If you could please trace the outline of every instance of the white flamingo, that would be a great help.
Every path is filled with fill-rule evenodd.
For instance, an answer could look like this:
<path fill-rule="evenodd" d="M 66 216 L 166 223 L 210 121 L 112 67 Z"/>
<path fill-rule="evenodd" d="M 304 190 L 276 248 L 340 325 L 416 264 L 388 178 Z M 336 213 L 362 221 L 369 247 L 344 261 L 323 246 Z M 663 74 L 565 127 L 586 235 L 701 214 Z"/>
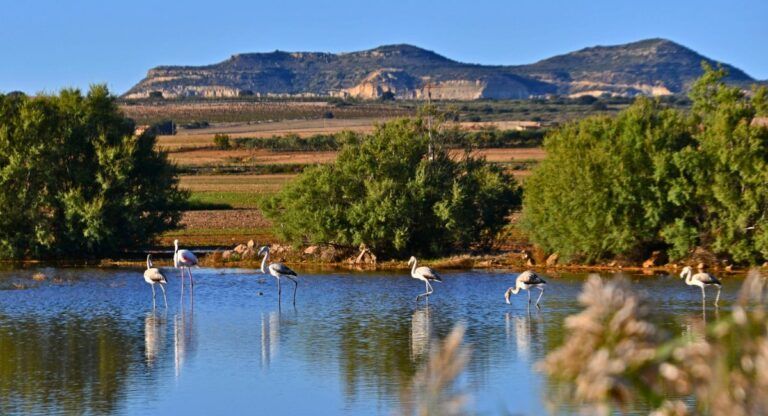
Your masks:
<path fill-rule="evenodd" d="M 702 296 L 702 302 L 705 303 L 706 296 L 705 293 L 705 286 L 717 286 L 717 293 L 714 305 L 718 306 L 719 299 L 722 285 L 720 281 L 714 276 L 701 270 L 701 266 L 698 274 L 693 274 L 691 266 L 685 266 L 680 275 L 681 278 L 685 278 L 685 284 L 692 286 L 697 286 L 701 288 Z"/>
<path fill-rule="evenodd" d="M 509 287 L 505 293 L 505 299 L 507 304 L 511 304 L 510 299 L 511 294 L 518 294 L 521 289 L 528 291 L 528 303 L 531 304 L 531 297 L 530 293 L 531 289 L 536 288 L 541 291 L 536 303 L 536 307 L 540 308 L 539 304 L 540 300 L 543 295 L 546 284 L 544 280 L 533 271 L 527 270 L 517 276 L 514 287 Z"/>
<path fill-rule="evenodd" d="M 281 288 L 280 281 L 283 276 L 295 284 L 293 296 L 293 303 L 295 306 L 296 294 L 298 284 L 297 280 L 298 276 L 295 272 L 282 263 L 278 262 L 272 263 L 267 266 L 269 257 L 269 246 L 264 246 L 259 249 L 258 256 L 264 254 L 261 265 L 261 273 L 269 273 L 277 279 L 278 293 L 278 300 L 281 301 Z"/>
<path fill-rule="evenodd" d="M 425 282 L 426 292 L 417 296 L 415 301 L 417 301 L 422 297 L 428 297 L 433 291 L 430 281 L 442 282 L 440 275 L 434 270 L 425 266 L 417 267 L 417 259 L 413 256 L 411 256 L 407 265 L 412 266 L 411 271 L 411 277 Z"/>
<path fill-rule="evenodd" d="M 144 279 L 147 283 L 151 285 L 153 298 L 153 309 L 156 305 L 155 299 L 156 295 L 155 288 L 155 284 L 159 284 L 162 290 L 165 304 L 166 308 L 168 307 L 166 293 L 164 285 L 168 284 L 167 283 L 167 279 L 163 274 L 158 268 L 154 268 L 151 259 L 151 254 L 148 254 L 147 259 L 147 268 L 144 272 Z"/>
<path fill-rule="evenodd" d="M 184 269 L 186 268 L 190 281 L 191 287 L 194 288 L 194 281 L 191 272 L 191 267 L 198 265 L 198 259 L 191 251 L 184 249 L 179 250 L 179 242 L 177 238 L 174 242 L 175 249 L 174 254 L 174 268 L 181 268 L 181 276 L 182 290 L 183 292 Z"/>

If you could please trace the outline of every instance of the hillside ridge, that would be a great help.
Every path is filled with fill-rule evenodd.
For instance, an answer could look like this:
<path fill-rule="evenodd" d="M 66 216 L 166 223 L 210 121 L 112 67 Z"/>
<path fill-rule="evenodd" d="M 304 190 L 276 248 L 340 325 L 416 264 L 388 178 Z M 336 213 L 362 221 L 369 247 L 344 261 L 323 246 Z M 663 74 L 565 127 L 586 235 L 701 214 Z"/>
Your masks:
<path fill-rule="evenodd" d="M 376 99 L 389 92 L 399 99 L 520 99 L 550 95 L 663 95 L 684 93 L 702 72 L 701 62 L 725 68 L 728 72 L 727 82 L 746 86 L 757 81 L 738 68 L 707 58 L 684 46 L 667 39 L 654 38 L 618 45 L 592 46 L 525 65 L 483 65 L 458 62 L 433 51 L 408 44 L 383 45 L 367 50 L 338 53 L 277 51 L 234 54 L 222 62 L 201 66 L 159 66 L 149 70 L 146 77 L 124 94 L 124 98 L 143 98 L 158 92 L 166 98 L 195 96 L 210 97 L 262 96 L 293 97 L 355 97 L 365 99 Z"/>

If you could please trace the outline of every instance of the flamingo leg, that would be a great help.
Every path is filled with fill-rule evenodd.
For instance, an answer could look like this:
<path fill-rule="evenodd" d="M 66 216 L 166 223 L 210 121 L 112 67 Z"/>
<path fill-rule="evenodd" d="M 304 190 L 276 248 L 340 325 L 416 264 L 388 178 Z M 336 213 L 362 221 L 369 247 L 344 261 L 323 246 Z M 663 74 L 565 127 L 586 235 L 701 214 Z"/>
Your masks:
<path fill-rule="evenodd" d="M 184 287 L 184 271 L 183 267 L 180 268 L 181 274 L 181 297 L 183 301 Z"/>
<path fill-rule="evenodd" d="M 430 294 L 429 289 L 429 284 L 427 280 L 425 280 L 425 293 L 421 294 L 416 297 L 416 301 L 417 301 L 422 297 L 428 296 Z"/>
<path fill-rule="evenodd" d="M 701 285 L 702 299 L 704 304 L 706 299 L 705 290 L 703 286 L 702 287 Z"/>
<path fill-rule="evenodd" d="M 716 296 L 715 305 L 716 307 L 719 306 L 719 299 L 721 291 L 721 286 L 718 286 L 717 294 Z"/>
<path fill-rule="evenodd" d="M 293 304 L 295 307 L 296 295 L 298 285 L 298 281 L 294 279 L 291 279 L 295 285 L 293 295 Z"/>
<path fill-rule="evenodd" d="M 530 290 L 526 290 L 528 295 L 528 303 L 530 306 L 531 302 L 531 299 Z"/>
<path fill-rule="evenodd" d="M 192 289 L 194 289 L 194 281 L 191 272 L 191 266 L 190 268 L 188 265 L 187 270 L 189 276 Z"/>
<path fill-rule="evenodd" d="M 167 302 L 166 291 L 163 284 L 160 284 L 161 289 L 162 289 L 164 300 L 165 306 L 167 310 L 168 305 Z"/>
<path fill-rule="evenodd" d="M 281 288 L 280 279 L 278 276 L 277 278 L 278 293 L 278 297 L 279 303 L 281 300 Z"/>
<path fill-rule="evenodd" d="M 155 299 L 155 291 L 154 284 L 151 284 L 152 292 L 153 298 L 152 296 L 153 304 L 153 310 L 156 306 Z"/>
<path fill-rule="evenodd" d="M 544 292 L 544 288 L 543 287 L 539 287 L 540 291 L 541 291 L 539 296 L 536 302 L 536 307 L 539 308 L 539 303 L 542 297 Z"/>

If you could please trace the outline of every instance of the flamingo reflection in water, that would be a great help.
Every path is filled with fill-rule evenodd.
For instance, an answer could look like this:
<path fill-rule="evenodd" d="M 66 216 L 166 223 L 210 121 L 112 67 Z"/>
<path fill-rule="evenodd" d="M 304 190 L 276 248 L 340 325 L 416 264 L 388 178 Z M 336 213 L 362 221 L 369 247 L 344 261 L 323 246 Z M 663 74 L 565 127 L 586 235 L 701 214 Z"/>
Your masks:
<path fill-rule="evenodd" d="M 184 306 L 182 301 L 180 313 L 174 316 L 174 353 L 175 373 L 178 378 L 185 363 L 193 354 L 196 349 L 196 328 L 194 322 L 194 308 L 190 308 L 188 312 L 184 310 Z"/>
<path fill-rule="evenodd" d="M 524 361 L 528 361 L 532 351 L 532 343 L 534 336 L 540 339 L 543 335 L 543 327 L 533 320 L 540 321 L 542 317 L 537 311 L 536 317 L 533 318 L 529 307 L 525 316 L 514 315 L 508 311 L 505 315 L 505 325 L 507 342 L 511 342 L 512 338 L 514 338 L 518 358 Z"/>
<path fill-rule="evenodd" d="M 268 368 L 270 365 L 273 358 L 277 356 L 279 349 L 280 321 L 280 313 L 277 311 L 273 311 L 266 314 L 264 313 L 261 314 L 261 363 L 262 367 Z"/>
<path fill-rule="evenodd" d="M 411 360 L 416 361 L 427 353 L 429 352 L 429 345 L 432 330 L 430 316 L 430 307 L 427 305 L 414 311 L 411 320 Z"/>
<path fill-rule="evenodd" d="M 165 316 L 159 316 L 153 311 L 146 314 L 145 319 L 144 336 L 145 334 L 145 356 L 148 367 L 152 367 L 155 361 L 160 354 L 162 349 L 165 344 L 166 334 L 165 328 L 166 322 Z"/>

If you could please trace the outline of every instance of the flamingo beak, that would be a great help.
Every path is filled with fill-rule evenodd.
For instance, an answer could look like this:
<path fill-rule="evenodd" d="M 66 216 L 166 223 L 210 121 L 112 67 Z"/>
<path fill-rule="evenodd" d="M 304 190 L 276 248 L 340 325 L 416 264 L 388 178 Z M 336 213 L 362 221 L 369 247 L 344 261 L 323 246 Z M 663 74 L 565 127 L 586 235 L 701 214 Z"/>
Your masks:
<path fill-rule="evenodd" d="M 511 304 L 510 299 L 510 291 L 506 291 L 504 296 L 507 304 Z"/>

